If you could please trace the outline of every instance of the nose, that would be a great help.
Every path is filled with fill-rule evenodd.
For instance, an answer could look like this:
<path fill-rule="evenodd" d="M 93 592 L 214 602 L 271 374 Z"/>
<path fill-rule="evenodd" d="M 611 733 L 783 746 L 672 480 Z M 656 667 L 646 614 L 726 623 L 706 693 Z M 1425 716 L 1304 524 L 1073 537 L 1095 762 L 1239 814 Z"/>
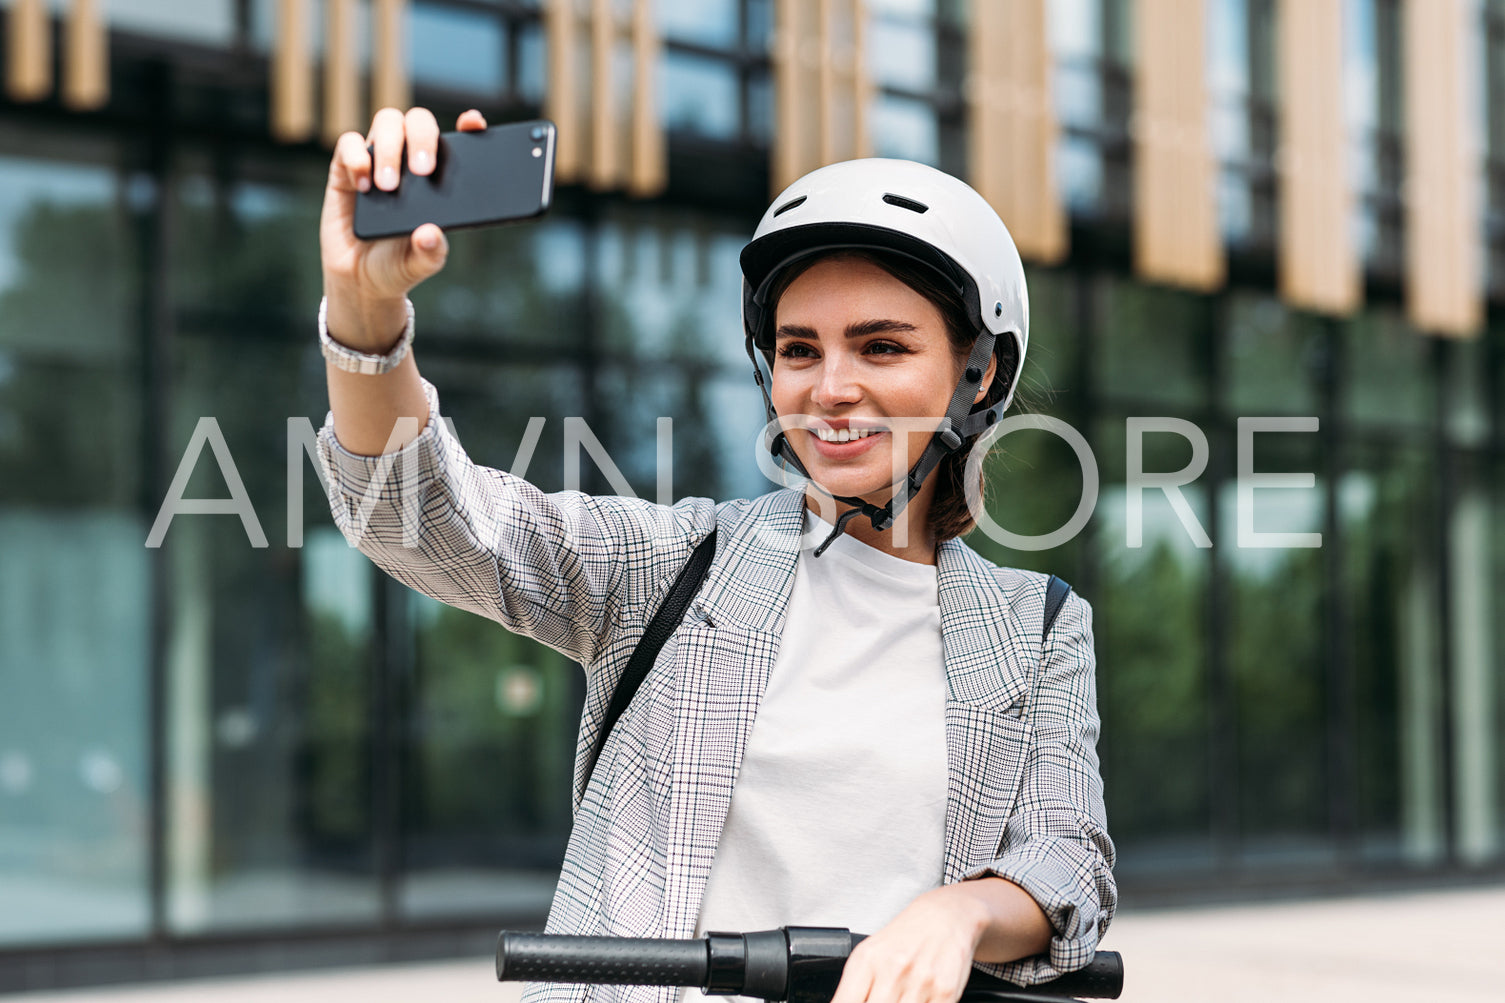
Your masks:
<path fill-rule="evenodd" d="M 829 352 L 822 361 L 820 375 L 812 393 L 812 401 L 823 409 L 830 410 L 855 403 L 861 399 L 862 393 L 856 377 L 854 364 L 848 353 L 836 351 Z"/>

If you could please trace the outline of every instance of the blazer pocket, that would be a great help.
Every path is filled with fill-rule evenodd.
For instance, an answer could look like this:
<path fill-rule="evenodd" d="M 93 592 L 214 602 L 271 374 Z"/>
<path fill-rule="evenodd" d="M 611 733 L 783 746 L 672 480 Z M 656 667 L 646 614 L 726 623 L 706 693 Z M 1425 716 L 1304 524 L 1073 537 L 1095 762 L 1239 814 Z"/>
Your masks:
<path fill-rule="evenodd" d="M 947 812 L 946 880 L 955 881 L 968 870 L 995 859 L 1008 818 L 1017 803 L 1022 777 L 1034 736 L 1030 723 L 1007 712 L 949 700 L 946 706 L 946 728 L 949 781 Z"/>

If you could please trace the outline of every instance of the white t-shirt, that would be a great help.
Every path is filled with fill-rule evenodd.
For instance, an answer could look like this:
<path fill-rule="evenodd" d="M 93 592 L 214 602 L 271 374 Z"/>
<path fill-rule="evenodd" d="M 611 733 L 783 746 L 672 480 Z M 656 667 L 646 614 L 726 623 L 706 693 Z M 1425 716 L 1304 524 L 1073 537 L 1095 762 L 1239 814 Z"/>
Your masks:
<path fill-rule="evenodd" d="M 871 935 L 920 894 L 941 884 L 948 777 L 944 722 L 945 682 L 936 568 L 899 559 L 842 534 L 818 559 L 808 550 L 801 552 L 777 660 L 751 732 L 700 912 L 696 935 L 712 930 L 744 932 L 790 925 L 836 926 Z M 703 998 L 697 989 L 687 991 L 689 1001 Z"/>

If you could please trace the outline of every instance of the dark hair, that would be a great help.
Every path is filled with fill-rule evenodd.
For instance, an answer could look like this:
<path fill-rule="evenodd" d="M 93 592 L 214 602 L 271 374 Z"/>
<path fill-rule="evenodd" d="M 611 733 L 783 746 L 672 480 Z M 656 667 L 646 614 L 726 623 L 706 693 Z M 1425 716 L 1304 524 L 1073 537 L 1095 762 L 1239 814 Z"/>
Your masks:
<path fill-rule="evenodd" d="M 835 258 L 848 258 L 869 262 L 901 281 L 935 306 L 943 320 L 959 374 L 972 349 L 978 332 L 960 295 L 929 267 L 896 253 L 860 248 L 845 248 L 808 255 L 787 267 L 773 280 L 766 298 L 770 306 L 770 317 L 782 295 L 795 280 L 818 262 Z M 937 486 L 927 525 L 938 542 L 964 535 L 976 527 L 966 497 L 965 472 L 969 455 L 979 436 L 970 436 L 957 451 L 945 455 L 933 473 Z M 1002 399 L 1020 364 L 1016 340 L 1002 335 L 996 342 L 997 371 L 981 406 L 990 407 Z M 985 497 L 986 477 L 979 474 L 978 499 Z M 764 355 L 772 367 L 772 351 L 765 349 Z"/>

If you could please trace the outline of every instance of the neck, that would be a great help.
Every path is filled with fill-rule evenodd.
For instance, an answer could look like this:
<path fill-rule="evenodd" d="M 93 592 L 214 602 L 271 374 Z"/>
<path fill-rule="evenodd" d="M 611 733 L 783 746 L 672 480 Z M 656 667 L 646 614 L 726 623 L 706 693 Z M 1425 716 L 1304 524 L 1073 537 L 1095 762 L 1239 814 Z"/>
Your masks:
<path fill-rule="evenodd" d="M 882 531 L 875 530 L 867 517 L 859 515 L 846 522 L 845 532 L 861 542 L 898 558 L 920 564 L 935 565 L 937 542 L 929 527 L 928 515 L 934 490 L 933 480 L 928 480 L 897 516 L 892 526 Z M 806 506 L 829 526 L 833 526 L 836 518 L 854 507 L 831 498 L 812 484 L 806 487 Z M 863 496 L 872 504 L 884 505 L 888 499 Z"/>

